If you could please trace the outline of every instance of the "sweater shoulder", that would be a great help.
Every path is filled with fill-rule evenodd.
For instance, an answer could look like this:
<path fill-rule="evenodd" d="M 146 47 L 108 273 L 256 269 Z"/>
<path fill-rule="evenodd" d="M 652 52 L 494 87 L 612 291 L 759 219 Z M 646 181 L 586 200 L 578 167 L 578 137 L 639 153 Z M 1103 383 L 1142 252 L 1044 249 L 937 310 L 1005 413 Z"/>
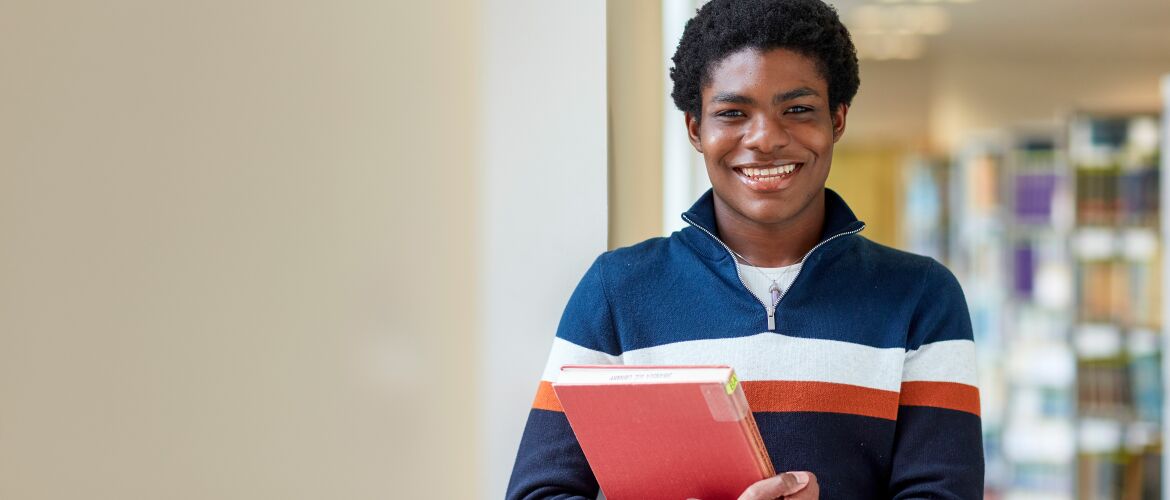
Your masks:
<path fill-rule="evenodd" d="M 861 237 L 858 252 L 868 256 L 868 260 L 877 264 L 882 270 L 917 279 L 926 293 L 944 292 L 957 295 L 962 298 L 962 290 L 956 277 L 946 266 L 932 257 L 920 255 L 886 246 Z"/>
<path fill-rule="evenodd" d="M 934 266 L 942 267 L 935 259 L 887 246 L 859 236 L 855 251 L 867 262 L 883 270 L 901 273 L 919 274 L 927 272 Z"/>
<path fill-rule="evenodd" d="M 670 237 L 653 237 L 632 245 L 621 247 L 605 252 L 608 262 L 614 264 L 629 264 L 646 261 L 645 259 L 654 257 L 664 251 L 670 243 Z"/>
<path fill-rule="evenodd" d="M 904 281 L 904 292 L 913 305 L 913 314 L 906 346 L 910 350 L 915 350 L 926 344 L 943 341 L 973 339 L 965 296 L 958 280 L 952 272 L 935 259 L 892 248 L 863 239 L 857 251 L 868 256 L 866 260 L 877 262 L 883 276 Z"/>
<path fill-rule="evenodd" d="M 627 281 L 649 273 L 659 273 L 670 259 L 671 248 L 674 244 L 671 237 L 654 237 L 635 244 L 614 249 L 603 253 L 599 260 L 602 267 L 605 279 L 608 286 L 618 286 Z"/>

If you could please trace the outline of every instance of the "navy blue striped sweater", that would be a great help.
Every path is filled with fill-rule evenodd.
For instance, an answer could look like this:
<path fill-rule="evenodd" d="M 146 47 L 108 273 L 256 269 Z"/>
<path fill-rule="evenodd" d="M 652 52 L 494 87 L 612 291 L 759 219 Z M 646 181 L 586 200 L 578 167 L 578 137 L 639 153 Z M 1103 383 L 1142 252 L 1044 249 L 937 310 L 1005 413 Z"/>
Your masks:
<path fill-rule="evenodd" d="M 595 499 L 600 489 L 551 389 L 563 364 L 726 364 L 736 369 L 776 471 L 807 470 L 817 474 L 822 499 L 981 499 L 984 469 L 972 330 L 964 296 L 954 276 L 936 261 L 879 245 L 856 234 L 864 226 L 836 193 L 826 189 L 826 216 L 821 243 L 805 257 L 802 270 L 769 319 L 769 308 L 744 286 L 730 251 L 718 239 L 710 190 L 684 216 L 690 226 L 671 235 L 602 254 L 582 278 L 565 310 L 524 432 L 507 493 L 507 499 Z"/>

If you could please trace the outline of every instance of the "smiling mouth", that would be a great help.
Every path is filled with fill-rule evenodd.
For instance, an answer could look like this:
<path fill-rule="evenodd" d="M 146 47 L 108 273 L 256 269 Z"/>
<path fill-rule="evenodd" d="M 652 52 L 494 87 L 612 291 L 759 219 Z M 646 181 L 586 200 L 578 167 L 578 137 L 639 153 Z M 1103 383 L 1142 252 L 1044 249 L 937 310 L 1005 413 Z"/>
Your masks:
<path fill-rule="evenodd" d="M 791 176 L 800 169 L 804 165 L 801 163 L 787 163 L 764 168 L 765 167 L 738 167 L 734 169 L 738 174 L 756 181 L 782 179 Z"/>

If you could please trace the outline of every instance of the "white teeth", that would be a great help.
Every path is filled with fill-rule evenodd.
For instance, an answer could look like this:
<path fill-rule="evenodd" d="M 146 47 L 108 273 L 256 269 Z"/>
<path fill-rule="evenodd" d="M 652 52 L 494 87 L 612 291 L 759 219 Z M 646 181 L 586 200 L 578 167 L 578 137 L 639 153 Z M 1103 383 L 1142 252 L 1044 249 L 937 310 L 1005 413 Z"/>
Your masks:
<path fill-rule="evenodd" d="M 752 177 L 774 176 L 792 173 L 796 169 L 796 164 L 782 164 L 774 163 L 775 167 L 771 168 L 742 168 L 742 172 L 746 175 Z"/>

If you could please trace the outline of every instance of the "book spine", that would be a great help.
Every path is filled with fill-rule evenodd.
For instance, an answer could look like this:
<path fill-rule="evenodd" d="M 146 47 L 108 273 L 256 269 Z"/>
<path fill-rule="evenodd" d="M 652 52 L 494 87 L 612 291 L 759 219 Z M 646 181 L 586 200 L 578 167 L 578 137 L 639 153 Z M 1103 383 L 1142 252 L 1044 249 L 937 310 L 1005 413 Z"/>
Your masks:
<path fill-rule="evenodd" d="M 775 470 L 751 410 L 746 399 L 742 383 L 738 385 L 732 396 L 733 402 L 744 416 L 741 420 L 741 425 L 757 458 L 757 463 L 764 478 L 775 476 Z"/>

